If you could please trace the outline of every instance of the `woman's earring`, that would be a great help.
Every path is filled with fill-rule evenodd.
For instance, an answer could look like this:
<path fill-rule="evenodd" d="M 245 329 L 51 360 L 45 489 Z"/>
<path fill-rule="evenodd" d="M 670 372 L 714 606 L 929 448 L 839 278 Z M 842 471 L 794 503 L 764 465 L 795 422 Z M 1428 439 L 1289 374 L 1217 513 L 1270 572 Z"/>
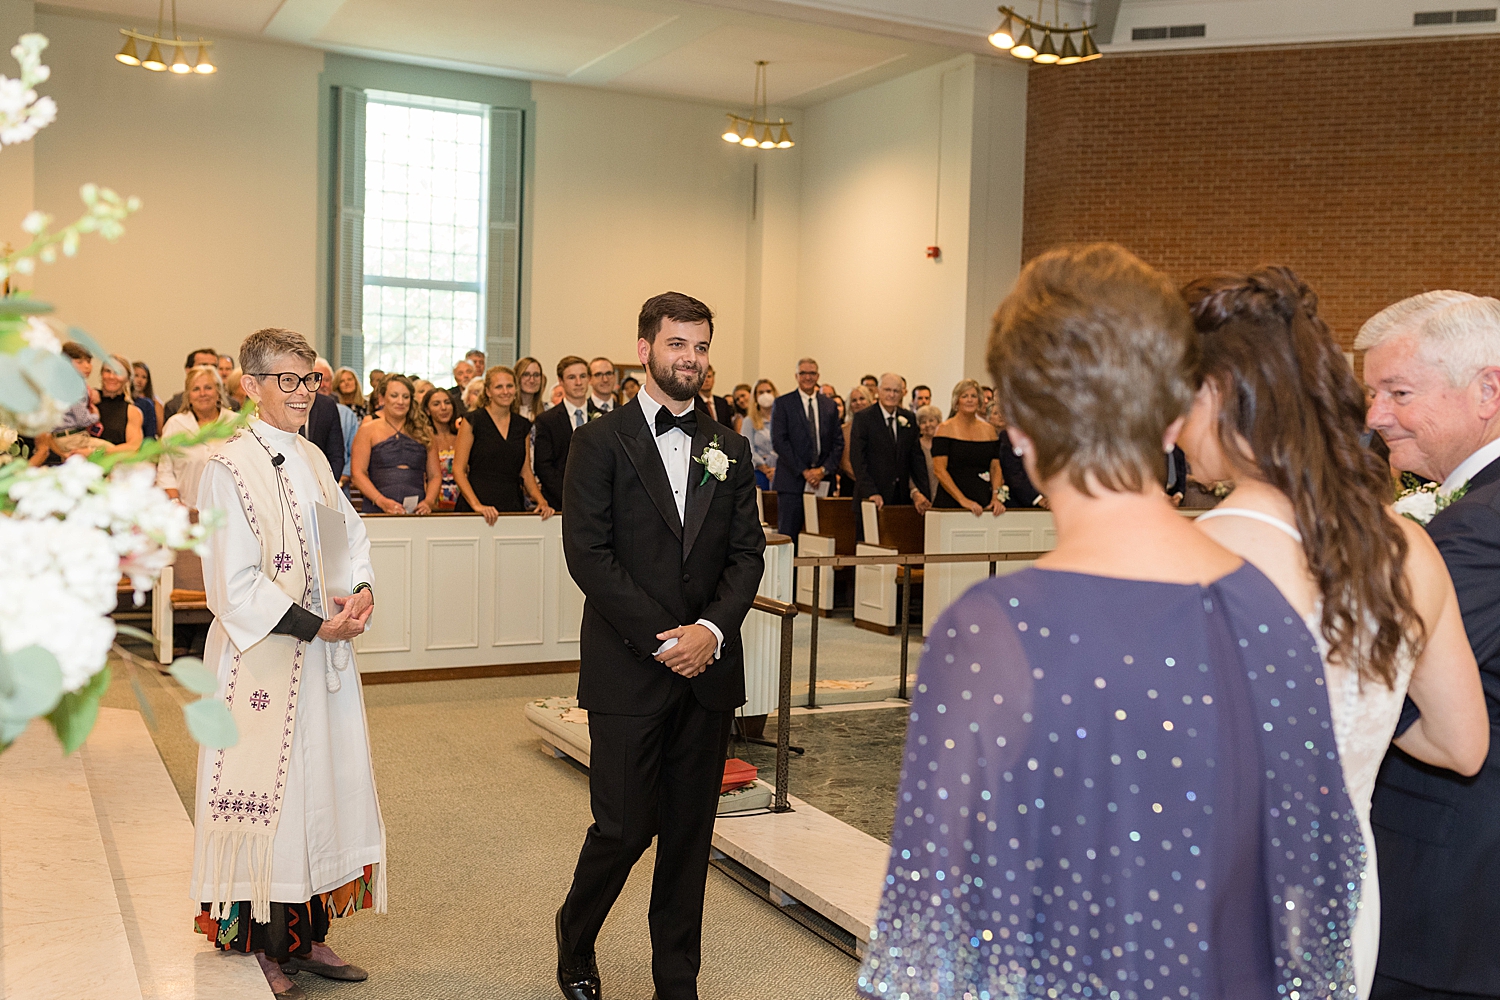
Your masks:
<path fill-rule="evenodd" d="M 1018 457 L 1024 456 L 1024 449 L 1019 446 L 1013 446 L 1012 450 L 1014 454 Z"/>

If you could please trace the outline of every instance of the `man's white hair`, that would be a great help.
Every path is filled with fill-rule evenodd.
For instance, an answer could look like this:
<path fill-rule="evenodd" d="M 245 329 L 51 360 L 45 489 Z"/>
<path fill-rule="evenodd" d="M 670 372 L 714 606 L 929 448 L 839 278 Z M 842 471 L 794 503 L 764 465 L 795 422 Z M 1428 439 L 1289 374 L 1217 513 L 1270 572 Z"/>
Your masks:
<path fill-rule="evenodd" d="M 1443 371 L 1452 387 L 1467 385 L 1479 371 L 1488 367 L 1500 367 L 1500 300 L 1453 290 L 1439 290 L 1424 293 L 1399 301 L 1376 314 L 1363 325 L 1354 343 L 1355 350 L 1367 351 L 1399 336 L 1413 335 L 1417 340 L 1421 357 L 1426 363 Z"/>

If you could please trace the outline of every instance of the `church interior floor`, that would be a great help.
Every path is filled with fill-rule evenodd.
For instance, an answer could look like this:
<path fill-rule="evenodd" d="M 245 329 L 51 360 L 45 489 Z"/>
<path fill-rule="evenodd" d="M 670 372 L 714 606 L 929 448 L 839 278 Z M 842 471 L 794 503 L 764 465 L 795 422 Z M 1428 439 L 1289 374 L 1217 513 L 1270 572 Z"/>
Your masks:
<path fill-rule="evenodd" d="M 574 693 L 577 675 L 539 676 L 367 686 L 365 691 L 376 772 L 388 834 L 391 871 L 391 912 L 383 917 L 359 915 L 335 923 L 331 944 L 372 975 L 364 984 L 336 984 L 304 973 L 297 982 L 310 995 L 365 1000 L 405 998 L 550 998 L 556 996 L 552 920 L 568 882 L 589 817 L 586 772 L 545 753 L 523 722 L 521 708 L 529 699 Z M 709 870 L 700 994 L 706 998 L 850 998 L 857 962 L 716 869 Z M 796 713 L 791 736 L 809 752 L 792 763 L 792 792 L 881 839 L 888 839 L 905 717 L 898 710 Z M 599 959 L 608 997 L 644 1000 L 652 995 L 646 917 L 654 854 L 649 850 L 632 875 L 600 939 Z M 104 704 L 125 709 L 138 706 L 126 676 L 133 676 L 154 716 L 153 739 L 190 813 L 196 754 L 177 707 L 189 697 L 168 677 L 119 665 Z M 850 678 L 896 672 L 897 640 L 859 631 L 846 622 L 824 622 L 820 642 L 820 677 Z M 774 772 L 773 751 L 740 745 L 735 753 Z M 807 628 L 798 618 L 799 664 L 805 678 Z"/>

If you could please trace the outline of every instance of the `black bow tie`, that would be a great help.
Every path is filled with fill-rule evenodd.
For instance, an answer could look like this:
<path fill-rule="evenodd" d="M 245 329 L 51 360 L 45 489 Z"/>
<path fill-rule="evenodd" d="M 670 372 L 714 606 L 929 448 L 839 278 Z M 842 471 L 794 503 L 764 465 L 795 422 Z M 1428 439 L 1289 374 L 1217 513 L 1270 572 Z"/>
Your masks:
<path fill-rule="evenodd" d="M 691 407 L 680 416 L 675 416 L 664 406 L 657 410 L 655 417 L 655 434 L 659 436 L 669 431 L 675 427 L 683 431 L 689 438 L 693 437 L 697 429 L 696 407 Z"/>

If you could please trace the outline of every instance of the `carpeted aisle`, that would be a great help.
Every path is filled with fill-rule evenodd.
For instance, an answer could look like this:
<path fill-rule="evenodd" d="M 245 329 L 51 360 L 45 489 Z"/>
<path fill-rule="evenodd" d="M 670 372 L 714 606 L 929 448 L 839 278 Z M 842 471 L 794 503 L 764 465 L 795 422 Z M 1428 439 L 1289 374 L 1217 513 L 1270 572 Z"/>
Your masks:
<path fill-rule="evenodd" d="M 372 971 L 368 983 L 343 985 L 302 973 L 297 982 L 312 996 L 337 996 L 350 1000 L 548 1000 L 559 995 L 554 982 L 553 915 L 565 892 L 589 816 L 586 774 L 568 762 L 543 754 L 522 721 L 521 706 L 532 698 L 574 693 L 577 675 L 548 676 L 370 686 L 365 688 L 376 771 L 389 844 L 391 913 L 383 917 L 361 914 L 336 922 L 329 942 L 342 954 Z M 710 869 L 706 907 L 704 964 L 699 990 L 705 1000 L 850 998 L 857 963 L 719 872 Z M 636 868 L 604 930 L 598 951 L 606 996 L 614 1000 L 647 1000 L 652 995 L 646 915 L 652 871 L 650 851 Z M 158 717 L 154 737 L 190 811 L 194 759 L 171 701 L 183 698 L 173 681 L 136 673 Z M 135 701 L 118 669 L 110 703 L 133 708 Z"/>

